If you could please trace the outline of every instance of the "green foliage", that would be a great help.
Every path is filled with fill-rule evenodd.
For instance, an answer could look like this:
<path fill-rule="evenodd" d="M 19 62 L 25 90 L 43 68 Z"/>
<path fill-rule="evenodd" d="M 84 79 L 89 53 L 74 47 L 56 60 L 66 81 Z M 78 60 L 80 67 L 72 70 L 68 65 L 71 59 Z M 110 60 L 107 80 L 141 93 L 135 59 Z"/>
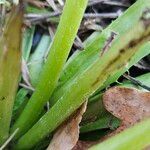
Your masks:
<path fill-rule="evenodd" d="M 150 4 L 150 0 L 139 0 L 132 6 L 120 17 L 104 30 L 101 33 L 97 32 L 93 33 L 84 43 L 84 51 L 77 51 L 67 60 L 70 51 L 75 38 L 87 5 L 88 0 L 67 0 L 61 17 L 60 22 L 53 41 L 52 42 L 50 36 L 44 34 L 35 50 L 31 51 L 35 28 L 34 26 L 25 30 L 23 34 L 22 55 L 22 59 L 27 63 L 29 68 L 29 78 L 31 85 L 35 88 L 35 92 L 24 88 L 19 89 L 16 96 L 16 92 L 18 88 L 19 76 L 21 65 L 21 38 L 22 12 L 19 7 L 14 7 L 9 20 L 4 30 L 4 33 L 0 40 L 0 146 L 9 137 L 9 129 L 11 133 L 19 129 L 13 140 L 13 150 L 31 149 L 41 142 L 47 143 L 47 136 L 52 135 L 52 132 L 60 125 L 89 98 L 87 111 L 84 116 L 81 129 L 81 133 L 86 133 L 97 130 L 104 134 L 108 131 L 101 132 L 104 129 L 110 129 L 110 119 L 112 129 L 116 128 L 120 123 L 118 119 L 111 115 L 104 109 L 101 101 L 101 97 L 105 88 L 116 81 L 119 77 L 142 58 L 150 53 L 150 44 L 149 40 L 150 34 L 150 20 L 149 16 Z M 148 144 L 150 136 L 146 134 L 149 129 L 150 122 L 147 120 L 101 144 L 90 149 L 119 149 L 132 148 L 138 141 L 137 148 L 144 148 Z M 29 5 L 27 12 L 49 13 L 49 9 L 41 9 L 41 11 Z M 149 86 L 149 74 L 137 78 L 145 84 Z M 134 87 L 142 90 L 144 89 L 125 81 L 121 86 Z M 44 107 L 48 101 L 51 108 L 45 114 Z M 91 116 L 96 117 L 93 123 L 89 120 Z M 114 34 L 113 40 L 108 43 L 108 39 L 112 38 Z M 10 130 L 10 123 L 12 119 L 12 127 Z M 111 47 L 107 47 L 109 43 Z"/>
<path fill-rule="evenodd" d="M 150 131 L 150 119 L 143 121 L 130 128 L 111 138 L 97 145 L 90 148 L 90 150 L 123 150 L 140 150 L 146 148 L 148 145 L 149 147 Z"/>
<path fill-rule="evenodd" d="M 133 27 L 127 32 L 117 38 L 116 39 L 112 44 L 111 48 L 102 56 L 100 55 L 94 62 L 94 63 L 78 76 L 70 83 L 66 93 L 64 93 L 60 99 L 56 103 L 34 126 L 24 135 L 20 138 L 16 146 L 16 149 L 29 148 L 30 148 L 37 143 L 46 136 L 53 131 L 68 117 L 92 94 L 101 86 L 104 85 L 105 81 L 111 76 L 115 74 L 118 70 L 122 70 L 122 68 L 126 68 L 130 59 L 140 50 L 138 49 L 143 49 L 144 46 L 145 48 L 145 42 L 147 43 L 146 48 L 150 46 L 150 43 L 148 42 L 148 38 L 150 34 L 150 27 L 145 27 L 145 25 L 143 21 L 140 17 L 135 26 L 136 27 Z M 144 12 L 140 15 L 143 16 Z M 33 142 L 29 144 L 29 141 Z M 136 43 L 134 44 L 131 43 Z"/>
<path fill-rule="evenodd" d="M 18 85 L 20 71 L 21 65 L 21 30 L 23 13 L 21 9 L 18 7 L 12 9 L 12 11 L 6 26 L 5 27 L 4 32 L 0 40 L 0 145 L 5 141 L 8 136 L 9 132 L 11 118 L 12 114 L 12 110 L 14 102 L 16 92 Z M 13 28 L 11 27 L 14 26 Z M 15 38 L 15 43 L 14 41 Z"/>
<path fill-rule="evenodd" d="M 101 61 L 100 54 L 102 49 L 105 45 L 106 44 L 106 40 L 110 37 L 111 33 L 114 32 L 119 36 L 116 37 L 122 36 L 128 31 L 135 27 L 140 18 L 147 7 L 150 7 L 149 4 L 149 0 L 143 2 L 143 0 L 140 0 L 137 2 L 126 11 L 121 17 L 116 20 L 108 27 L 100 33 L 95 33 L 91 35 L 85 43 L 85 50 L 79 52 L 79 51 L 75 52 L 74 54 L 69 60 L 66 64 L 60 77 L 58 85 L 52 96 L 50 102 L 52 106 L 56 101 L 60 99 L 63 94 L 68 91 L 69 85 L 70 87 L 71 82 L 74 82 L 74 79 L 81 75 L 86 69 L 94 64 L 96 59 L 100 59 Z M 149 44 L 146 45 L 142 47 L 144 48 L 139 49 L 129 61 L 127 66 L 119 69 L 110 77 L 106 80 L 104 84 L 99 87 L 99 91 L 110 85 L 110 84 L 114 82 L 126 71 L 133 65 L 139 61 L 142 58 L 150 53 L 149 48 Z"/>
<path fill-rule="evenodd" d="M 12 132 L 18 128 L 19 128 L 19 132 L 18 132 L 16 137 L 18 137 L 24 134 L 27 130 L 31 128 L 32 126 L 37 120 L 43 109 L 43 107 L 50 97 L 57 84 L 60 74 L 65 63 L 75 38 L 86 7 L 87 3 L 88 0 L 80 0 L 76 1 L 72 0 L 68 0 L 65 5 L 62 16 L 61 17 L 60 22 L 53 41 L 51 46 L 49 55 L 43 69 L 37 86 L 35 91 L 32 96 L 21 115 L 14 125 L 12 129 Z M 76 8 L 76 13 L 74 12 L 74 8 Z"/>

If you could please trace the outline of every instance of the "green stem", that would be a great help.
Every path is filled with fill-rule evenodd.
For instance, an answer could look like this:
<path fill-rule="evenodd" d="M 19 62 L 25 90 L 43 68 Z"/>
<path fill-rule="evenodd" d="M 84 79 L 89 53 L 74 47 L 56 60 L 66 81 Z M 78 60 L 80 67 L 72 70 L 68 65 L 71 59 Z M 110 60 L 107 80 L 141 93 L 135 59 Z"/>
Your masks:
<path fill-rule="evenodd" d="M 128 129 L 127 129 L 119 134 L 97 145 L 90 148 L 89 150 L 141 150 L 149 146 L 150 140 L 150 119 L 143 121 Z"/>
<path fill-rule="evenodd" d="M 4 32 L 1 39 L 0 40 L 0 145 L 5 141 L 8 136 L 10 125 L 11 118 L 12 114 L 12 110 L 16 92 L 18 85 L 20 71 L 21 65 L 21 34 L 22 22 L 23 14 L 21 9 L 19 9 L 19 5 L 17 8 L 13 8 L 11 15 L 4 30 Z"/>
<path fill-rule="evenodd" d="M 49 56 L 41 74 L 41 76 L 39 80 L 39 84 L 38 84 L 36 89 L 30 100 L 20 117 L 15 124 L 12 129 L 12 132 L 16 130 L 16 128 L 19 128 L 19 132 L 18 132 L 16 137 L 18 137 L 25 133 L 37 120 L 42 110 L 44 105 L 49 99 L 58 81 L 60 74 L 65 63 L 73 43 L 75 38 L 82 19 L 85 10 L 87 5 L 88 0 L 67 0 L 60 21 L 58 28 L 51 47 Z"/>
<path fill-rule="evenodd" d="M 117 38 L 114 42 L 111 47 L 102 57 L 100 56 L 96 59 L 94 64 L 93 64 L 87 69 L 78 77 L 74 80 L 70 86 L 70 87 L 66 93 L 64 93 L 60 99 L 28 132 L 20 138 L 15 148 L 18 149 L 29 149 L 31 148 L 42 139 L 57 128 L 60 124 L 76 110 L 89 96 L 90 95 L 94 93 L 96 89 L 104 83 L 108 77 L 112 75 L 118 70 L 125 67 L 128 63 L 128 62 L 131 58 L 145 42 L 149 40 L 150 32 L 150 26 L 146 28 L 145 27 L 144 23 L 140 18 L 139 21 L 136 26 L 122 36 Z M 150 47 L 150 42 L 148 42 L 148 43 Z M 131 44 L 134 43 L 136 44 Z M 31 141 L 33 142 L 28 142 Z"/>

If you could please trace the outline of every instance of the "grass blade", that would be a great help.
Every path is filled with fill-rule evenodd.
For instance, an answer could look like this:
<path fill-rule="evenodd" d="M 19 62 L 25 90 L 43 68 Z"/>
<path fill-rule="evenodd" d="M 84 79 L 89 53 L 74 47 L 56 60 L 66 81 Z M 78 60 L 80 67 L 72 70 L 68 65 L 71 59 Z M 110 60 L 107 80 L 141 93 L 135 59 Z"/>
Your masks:
<path fill-rule="evenodd" d="M 47 135 L 57 128 L 60 124 L 76 110 L 85 100 L 87 98 L 92 94 L 93 94 L 98 87 L 102 85 L 103 85 L 107 78 L 114 74 L 116 71 L 126 66 L 131 58 L 145 42 L 149 40 L 150 32 L 150 25 L 149 27 L 150 21 L 149 24 L 148 25 L 140 18 L 138 22 L 135 27 L 134 27 L 122 36 L 117 38 L 110 49 L 101 57 L 100 55 L 95 61 L 95 63 L 82 73 L 79 77 L 74 80 L 70 86 L 68 90 L 60 99 L 42 118 L 24 135 L 20 138 L 15 148 L 18 149 L 28 149 L 32 147 Z M 145 11 L 144 10 L 142 17 L 145 13 Z M 148 19 L 146 22 L 150 20 Z M 150 47 L 150 43 L 149 41 L 149 45 Z M 28 141 L 32 141 L 32 143 L 30 142 Z"/>
<path fill-rule="evenodd" d="M 111 125 L 111 127 L 113 126 L 108 123 L 110 123 L 110 119 L 113 121 L 116 123 L 118 122 L 118 120 L 114 118 L 113 118 L 111 114 L 105 116 L 106 113 L 107 115 L 107 111 L 103 108 L 104 106 L 102 104 L 102 97 L 103 93 L 100 94 L 93 97 L 91 97 L 90 101 L 87 107 L 87 111 L 86 111 L 82 120 L 82 122 L 80 130 L 81 133 L 92 131 L 103 128 L 109 128 Z M 143 84 L 147 86 L 150 86 L 150 73 L 146 73 L 146 74 L 141 75 L 135 78 L 135 79 L 139 81 Z M 131 88 L 135 88 L 139 90 L 145 91 L 146 90 L 139 86 L 138 86 L 127 80 L 128 81 L 124 81 L 122 84 L 118 84 L 118 86 Z M 96 118 L 94 122 L 93 118 Z M 87 124 L 87 121 L 91 121 L 89 122 Z"/>
<path fill-rule="evenodd" d="M 48 51 L 51 43 L 51 39 L 50 36 L 46 35 L 43 35 L 36 49 L 35 48 L 35 52 L 30 56 L 29 63 L 29 74 L 32 86 L 35 87 L 36 87 L 37 83 L 38 85 L 40 75 L 46 59 L 45 56 L 46 58 L 46 54 L 48 54 Z"/>
<path fill-rule="evenodd" d="M 7 24 L 4 30 L 3 36 L 0 40 L 0 145 L 6 140 L 8 136 L 11 118 L 13 105 L 16 91 L 17 89 L 19 77 L 21 66 L 21 31 L 23 14 L 21 6 L 17 6 L 19 7 L 14 7 L 11 13 L 11 15 Z"/>
<path fill-rule="evenodd" d="M 66 64 L 61 75 L 59 83 L 59 87 L 60 87 L 65 83 L 69 82 L 69 81 L 72 77 L 77 75 L 78 72 L 80 74 L 88 65 L 90 59 L 92 63 L 96 59 L 93 57 L 98 57 L 101 49 L 104 47 L 106 41 L 110 35 L 112 31 L 116 33 L 121 36 L 122 35 L 127 32 L 130 28 L 134 27 L 141 16 L 143 11 L 147 8 L 150 7 L 150 1 L 148 0 L 139 0 L 134 4 L 121 16 L 113 22 L 105 29 L 101 32 L 103 33 L 96 32 L 94 33 L 85 41 L 84 46 L 85 47 L 84 51 L 79 51 L 75 52 L 73 56 L 69 58 L 69 60 Z"/>
<path fill-rule="evenodd" d="M 26 28 L 23 34 L 22 50 L 22 55 L 25 61 L 27 61 L 28 60 L 32 45 L 33 39 L 35 28 L 34 26 L 30 28 Z"/>
<path fill-rule="evenodd" d="M 43 67 L 44 63 L 44 56 L 45 58 L 47 53 L 48 55 L 49 45 L 50 47 L 50 42 L 51 40 L 49 36 L 45 35 L 44 34 L 42 38 L 38 45 L 33 54 L 32 54 L 29 59 L 29 56 L 31 49 L 34 28 L 32 29 L 28 29 L 25 34 L 24 37 L 25 38 L 23 41 L 23 58 L 27 61 L 29 68 L 29 75 L 30 81 L 32 85 L 32 87 L 33 85 L 35 88 L 38 83 L 39 77 Z M 26 96 L 29 94 L 31 94 L 31 91 L 27 89 L 23 88 L 20 88 L 18 92 L 16 96 L 16 97 L 13 110 L 13 120 L 16 120 L 21 113 L 22 111 L 25 107 L 27 103 L 29 98 Z"/>
<path fill-rule="evenodd" d="M 111 138 L 97 145 L 90 148 L 89 150 L 122 150 L 140 150 L 146 148 L 146 146 L 149 146 L 150 140 L 150 119 L 143 121 L 130 128 Z"/>
<path fill-rule="evenodd" d="M 14 104 L 13 109 L 12 119 L 13 121 L 16 120 L 20 113 L 23 109 L 27 103 L 28 99 L 27 95 L 29 92 L 29 91 L 23 88 L 19 89 L 19 90 L 16 95 Z"/>
<path fill-rule="evenodd" d="M 115 21 L 107 28 L 101 33 L 95 33 L 86 41 L 85 46 L 85 50 L 80 52 L 76 52 L 69 60 L 65 66 L 62 73 L 60 78 L 59 83 L 52 96 L 50 102 L 53 105 L 62 95 L 69 87 L 70 82 L 71 82 L 94 62 L 99 56 L 101 50 L 104 46 L 112 31 L 117 33 L 120 37 L 121 36 L 126 32 L 135 26 L 141 16 L 143 11 L 150 7 L 150 1 L 139 0 L 132 6 L 119 18 Z M 134 64 L 138 62 L 140 59 L 144 57 L 150 53 L 149 49 L 148 47 L 147 49 L 145 44 L 145 48 L 141 48 L 130 61 L 128 67 L 121 70 L 117 70 L 117 71 L 113 76 L 108 78 L 104 85 L 100 87 L 99 91 L 104 88 L 108 86 L 110 84 L 114 82 L 126 71 Z"/>
<path fill-rule="evenodd" d="M 46 63 L 41 74 L 41 76 L 39 80 L 39 84 L 38 84 L 36 89 L 23 112 L 20 117 L 15 124 L 12 129 L 12 133 L 17 128 L 19 128 L 19 132 L 17 133 L 17 137 L 18 137 L 26 132 L 37 120 L 42 110 L 44 105 L 48 100 L 50 97 L 58 81 L 60 74 L 65 63 L 75 38 L 86 7 L 88 0 L 75 0 L 77 1 L 71 0 L 67 0 L 64 9 L 57 31 L 51 46 L 49 55 Z M 74 11 L 74 8 L 76 8 L 76 11 Z"/>
<path fill-rule="evenodd" d="M 106 79 L 105 83 L 100 86 L 99 89 L 93 94 L 95 95 L 101 91 L 103 89 L 109 86 L 111 83 L 116 82 L 119 77 L 124 73 L 132 66 L 135 64 L 141 59 L 147 55 L 150 54 L 149 45 L 149 43 L 145 44 L 138 49 L 133 56 L 129 61 L 127 66 L 116 70 L 111 76 Z M 75 78 L 79 78 L 77 77 L 81 75 L 79 74 L 80 75 L 76 75 L 76 77 L 72 78 L 73 79 L 66 84 L 60 88 L 56 91 L 54 93 L 51 98 L 50 102 L 51 106 L 55 104 L 64 93 L 67 92 L 70 87 L 70 85 L 71 85 L 73 81 L 74 83 Z M 90 64 L 91 65 L 94 63 Z"/>

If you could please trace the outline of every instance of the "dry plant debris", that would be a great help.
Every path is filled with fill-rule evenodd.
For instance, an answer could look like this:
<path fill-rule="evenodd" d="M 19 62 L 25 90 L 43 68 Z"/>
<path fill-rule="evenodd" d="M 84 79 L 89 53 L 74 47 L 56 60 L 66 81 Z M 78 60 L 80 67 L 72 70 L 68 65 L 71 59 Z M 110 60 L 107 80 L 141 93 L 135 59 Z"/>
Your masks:
<path fill-rule="evenodd" d="M 85 111 L 86 111 L 87 103 L 86 101 L 77 111 L 70 119 L 57 129 L 56 133 L 55 133 L 51 142 L 48 148 L 46 149 L 49 150 L 71 150 L 76 144 L 79 138 L 79 125 L 82 119 L 82 117 Z"/>
<path fill-rule="evenodd" d="M 143 92 L 135 89 L 129 88 L 118 87 L 114 87 L 112 88 L 111 88 L 107 91 L 105 93 L 103 97 L 103 102 L 106 109 L 111 113 L 118 118 L 122 120 L 121 126 L 114 132 L 117 133 L 127 128 L 144 119 L 148 117 L 150 117 L 150 92 Z"/>

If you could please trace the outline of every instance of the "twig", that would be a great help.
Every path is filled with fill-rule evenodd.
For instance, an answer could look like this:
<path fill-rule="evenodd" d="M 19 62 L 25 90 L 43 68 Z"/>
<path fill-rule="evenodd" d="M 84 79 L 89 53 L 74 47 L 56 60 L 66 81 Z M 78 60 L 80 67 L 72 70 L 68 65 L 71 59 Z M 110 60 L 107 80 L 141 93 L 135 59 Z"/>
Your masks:
<path fill-rule="evenodd" d="M 20 86 L 28 90 L 35 91 L 35 89 L 34 88 L 23 83 L 19 83 L 19 87 Z"/>
<path fill-rule="evenodd" d="M 64 4 L 63 0 L 57 0 L 61 6 L 64 6 Z"/>
<path fill-rule="evenodd" d="M 84 18 L 117 18 L 119 14 L 117 12 L 113 12 L 111 13 L 86 13 L 84 14 Z M 46 14 L 26 14 L 25 17 L 27 19 L 40 20 L 41 18 L 41 20 L 50 18 L 51 17 L 55 17 L 61 15 L 61 12 L 52 12 L 54 13 Z"/>
<path fill-rule="evenodd" d="M 113 19 L 118 17 L 119 15 L 117 12 L 113 13 L 115 12 L 111 13 L 85 13 L 84 18 L 99 18 L 104 19 L 105 18 L 109 18 Z"/>
<path fill-rule="evenodd" d="M 129 4 L 125 4 L 121 2 L 114 1 L 108 0 L 94 0 L 96 1 L 92 0 L 91 0 L 88 5 L 89 7 L 99 4 L 103 4 L 116 6 L 125 7 L 129 7 L 130 5 Z"/>
<path fill-rule="evenodd" d="M 37 0 L 26 0 L 26 2 L 30 3 L 30 4 L 39 8 L 45 8 L 43 7 L 48 6 L 46 2 L 42 2 Z"/>
<path fill-rule="evenodd" d="M 47 19 L 54 17 L 56 17 L 62 14 L 60 13 L 62 12 L 54 12 L 50 14 L 26 14 L 25 16 L 26 20 L 28 20 L 32 23 L 39 23 L 37 22 L 41 21 L 39 22 L 44 21 L 46 20 L 47 22 Z M 111 13 L 86 13 L 84 14 L 84 18 L 89 19 L 96 19 L 94 18 L 107 19 L 105 18 L 113 19 L 117 18 L 120 14 L 121 13 L 115 12 L 117 13 L 113 12 Z"/>
<path fill-rule="evenodd" d="M 6 141 L 0 148 L 0 150 L 3 150 L 10 142 L 16 134 L 18 132 L 19 128 L 18 127 Z"/>
<path fill-rule="evenodd" d="M 28 67 L 25 60 L 23 58 L 22 60 L 22 68 L 21 66 L 22 77 L 26 85 L 27 84 L 29 86 L 31 86 L 29 72 Z"/>
<path fill-rule="evenodd" d="M 42 19 L 46 19 L 50 17 L 55 17 L 60 15 L 62 13 L 60 12 L 51 12 L 53 13 L 45 14 L 33 14 L 35 13 L 26 14 L 25 17 L 27 19 L 31 19 L 35 18 Z"/>
<path fill-rule="evenodd" d="M 96 0 L 94 1 L 90 1 L 88 5 L 90 7 L 98 4 L 104 2 L 108 0 Z"/>
<path fill-rule="evenodd" d="M 54 1 L 55 0 L 46 0 L 47 2 L 55 12 L 59 12 L 59 10 L 57 6 Z"/>
<path fill-rule="evenodd" d="M 84 47 L 83 43 L 79 37 L 80 36 L 76 36 L 76 38 L 74 42 L 74 45 L 79 49 L 84 49 Z"/>
<path fill-rule="evenodd" d="M 101 55 L 101 56 L 106 52 L 107 52 L 110 47 L 111 47 L 112 42 L 113 42 L 117 35 L 117 33 L 113 32 L 111 32 L 111 34 L 107 41 L 106 42 L 102 50 Z"/>
<path fill-rule="evenodd" d="M 104 4 L 116 6 L 127 7 L 131 6 L 129 4 L 125 4 L 121 2 L 113 1 L 105 1 L 101 3 Z"/>
<path fill-rule="evenodd" d="M 129 80 L 134 84 L 140 86 L 145 89 L 149 91 L 150 91 L 150 87 L 144 84 L 138 80 L 126 74 L 122 75 L 127 79 Z"/>
<path fill-rule="evenodd" d="M 150 71 L 150 65 L 149 64 L 150 60 L 149 59 L 145 59 L 145 58 L 141 60 L 136 64 L 133 66 L 139 67 L 137 68 L 145 70 Z M 148 55 L 147 58 L 149 57 Z"/>

